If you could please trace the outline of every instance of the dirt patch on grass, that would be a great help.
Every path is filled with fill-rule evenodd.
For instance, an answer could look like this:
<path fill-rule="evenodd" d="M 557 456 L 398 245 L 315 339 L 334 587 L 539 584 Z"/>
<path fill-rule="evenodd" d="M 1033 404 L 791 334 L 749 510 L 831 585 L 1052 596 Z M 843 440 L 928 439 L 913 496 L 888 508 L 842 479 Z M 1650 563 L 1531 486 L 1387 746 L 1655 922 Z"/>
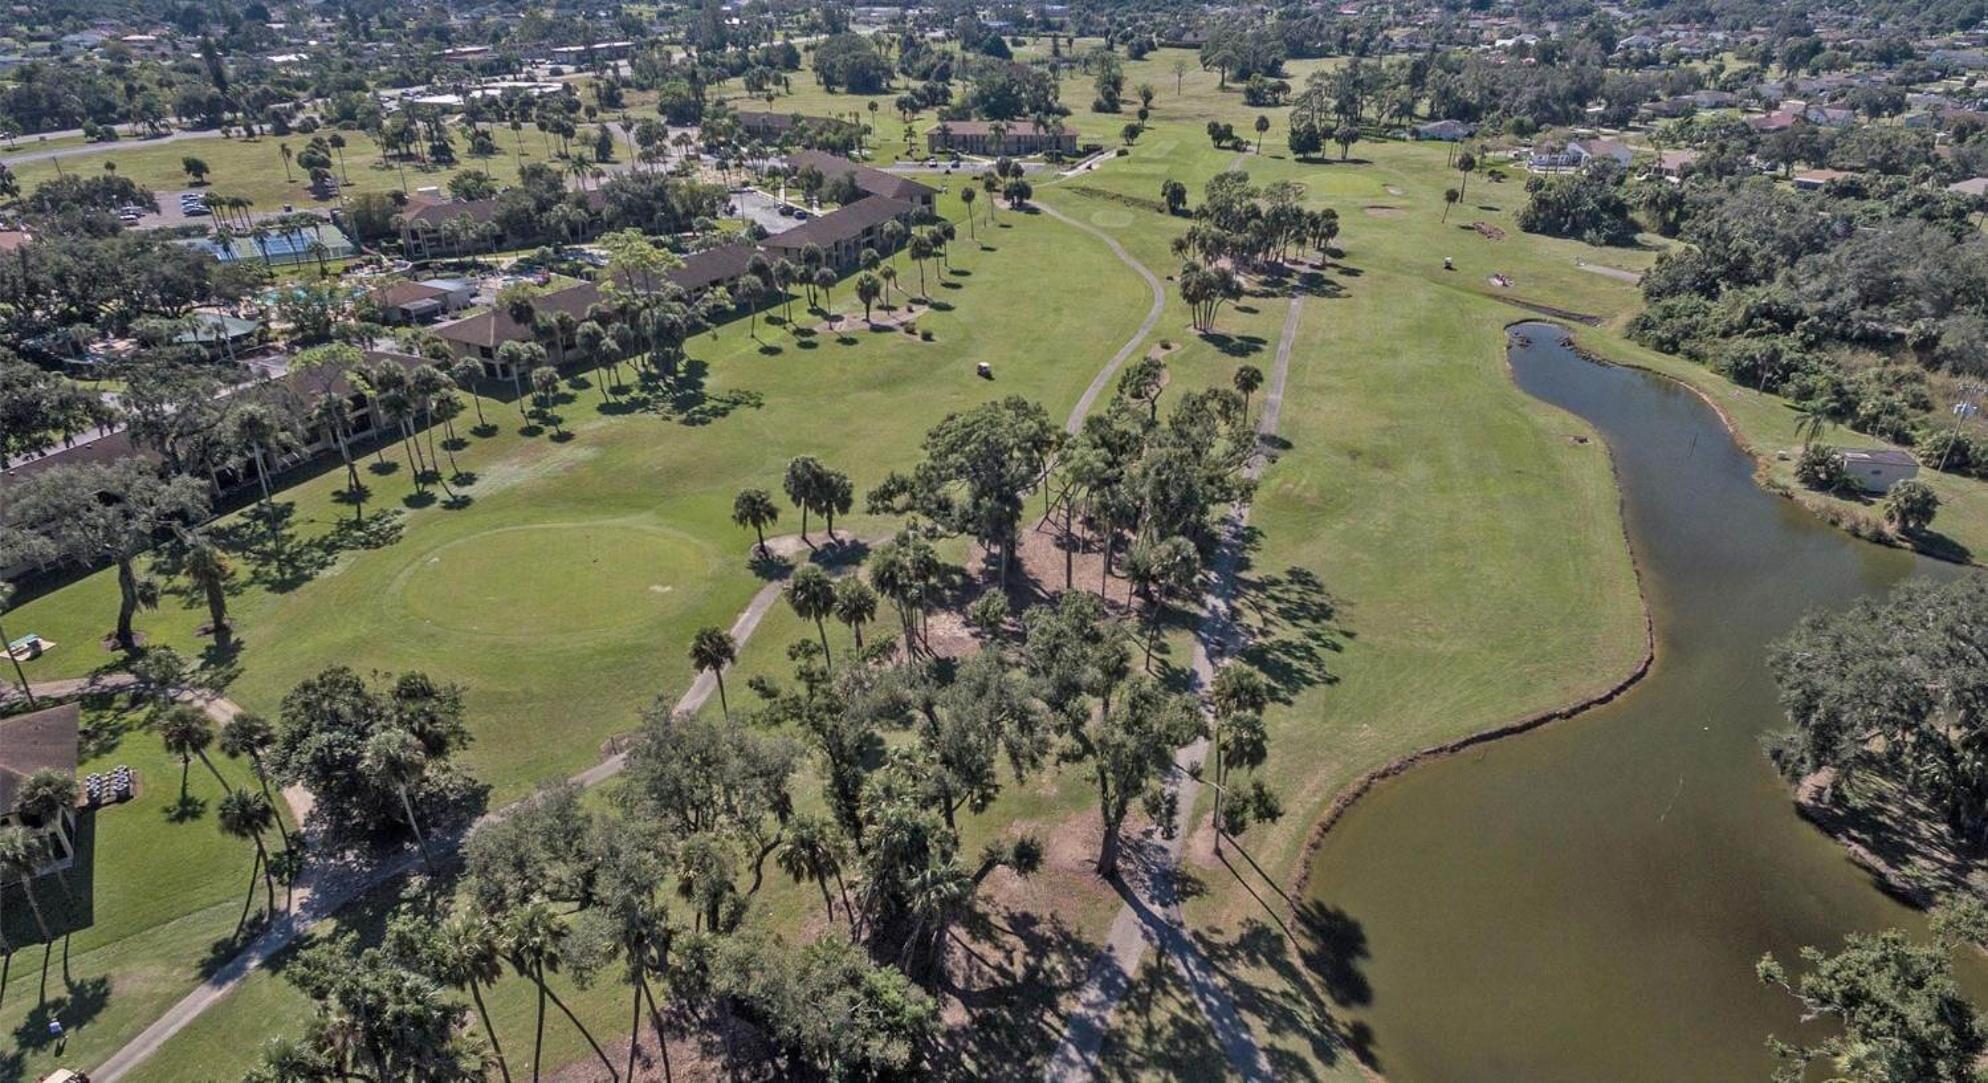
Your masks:
<path fill-rule="evenodd" d="M 1472 222 L 1471 228 L 1486 239 L 1493 241 L 1502 241 L 1508 236 L 1502 228 L 1483 221 Z"/>
<path fill-rule="evenodd" d="M 1406 217 L 1406 211 L 1399 207 L 1388 205 L 1366 205 L 1362 210 L 1369 216 L 1379 218 L 1401 218 Z"/>
<path fill-rule="evenodd" d="M 860 313 L 841 314 L 814 326 L 814 330 L 819 334 L 838 334 L 860 331 L 882 332 L 899 328 L 926 313 L 928 309 L 914 303 L 892 310 L 877 309 L 868 320 Z"/>

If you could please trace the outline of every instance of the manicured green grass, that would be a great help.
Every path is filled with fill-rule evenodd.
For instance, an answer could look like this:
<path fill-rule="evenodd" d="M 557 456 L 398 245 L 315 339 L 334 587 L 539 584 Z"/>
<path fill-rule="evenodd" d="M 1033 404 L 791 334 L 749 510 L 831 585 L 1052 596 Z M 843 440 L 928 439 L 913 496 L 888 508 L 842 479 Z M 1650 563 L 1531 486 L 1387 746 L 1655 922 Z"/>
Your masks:
<path fill-rule="evenodd" d="M 657 694 L 688 686 L 684 645 L 699 625 L 727 625 L 761 583 L 746 562 L 750 538 L 729 522 L 731 497 L 747 484 L 777 490 L 786 459 L 807 452 L 851 473 L 860 492 L 913 457 L 922 433 L 945 414 L 1009 392 L 1039 399 L 1060 416 L 1144 313 L 1144 291 L 1103 248 L 1046 218 L 1003 214 L 999 226 L 979 225 L 985 248 L 959 243 L 938 298 L 953 308 L 920 317 L 933 342 L 894 332 L 798 340 L 762 321 L 757 345 L 741 321 L 690 344 L 708 399 L 693 418 L 600 412 L 598 391 L 581 385 L 561 407 L 570 441 L 520 434 L 513 408 L 486 399 L 484 409 L 503 431 L 456 452 L 460 467 L 476 475 L 468 506 L 404 508 L 404 537 L 380 548 L 325 552 L 312 542 L 352 513 L 334 499 L 342 470 L 304 480 L 281 496 L 295 507 L 296 536 L 280 547 L 252 539 L 238 558 L 241 581 L 230 602 L 244 650 L 229 696 L 272 715 L 285 689 L 328 664 L 386 670 L 421 669 L 469 688 L 472 770 L 493 784 L 499 802 L 594 762 L 605 737 L 634 727 L 637 709 Z M 114 611 L 115 584 L 100 574 L 28 603 L 9 622 L 61 644 L 29 668 L 34 680 L 79 674 L 115 662 L 95 645 Z M 173 593 L 139 622 L 150 639 L 198 654 L 204 612 L 193 598 Z M 375 513 L 409 495 L 404 467 L 365 473 Z M 231 898 L 245 863 L 214 878 L 214 890 Z M 872 537 L 885 526 L 858 516 L 839 527 Z M 814 904 L 798 892 L 769 913 L 801 913 Z M 1025 313 L 1036 333 L 1020 339 L 1010 333 L 1016 313 Z M 999 379 L 991 385 L 973 375 L 977 361 L 992 362 Z M 770 626 L 754 646 L 798 637 Z M 178 992 L 191 986 L 191 972 L 181 967 Z M 790 508 L 779 530 L 798 527 Z"/>
<path fill-rule="evenodd" d="M 1351 1063 L 1319 1040 L 1331 1010 L 1280 927 L 1313 823 L 1334 795 L 1360 774 L 1403 753 L 1576 699 L 1621 677 L 1642 653 L 1643 621 L 1605 452 L 1586 425 L 1516 391 L 1505 372 L 1503 326 L 1532 316 L 1509 298 L 1620 320 L 1638 305 L 1633 286 L 1580 269 L 1577 259 L 1638 270 L 1656 251 L 1605 251 L 1517 232 L 1520 183 L 1471 179 L 1468 198 L 1443 221 L 1444 147 L 1387 142 L 1357 143 L 1350 162 L 1291 160 L 1279 109 L 1261 155 L 1209 147 L 1202 125 L 1223 118 L 1245 131 L 1257 112 L 1197 67 L 1174 93 L 1169 51 L 1128 66 L 1128 86 L 1155 85 L 1154 123 L 1129 154 L 1077 179 L 1038 184 L 1041 201 L 1112 234 L 1158 274 L 1175 268 L 1167 244 L 1186 224 L 1094 193 L 1154 199 L 1164 178 L 1200 184 L 1233 163 L 1259 181 L 1299 179 L 1310 203 L 1339 209 L 1344 255 L 1303 303 L 1276 458 L 1258 494 L 1241 601 L 1256 640 L 1249 657 L 1277 682 L 1269 779 L 1284 797 L 1284 820 L 1246 834 L 1238 873 L 1208 855 L 1205 834 L 1190 843 L 1190 922 L 1253 1028 L 1291 1075 L 1353 1076 Z M 688 682 L 681 647 L 694 626 L 726 623 L 759 583 L 742 566 L 747 540 L 724 520 L 732 492 L 745 483 L 775 489 L 786 456 L 809 451 L 853 472 L 859 489 L 914 459 L 917 437 L 944 411 L 1012 390 L 1042 400 L 1057 417 L 1145 311 L 1145 288 L 1095 243 L 1042 218 L 998 210 L 991 228 L 981 202 L 979 231 L 994 253 L 960 244 L 959 310 L 925 317 L 937 344 L 891 335 L 762 355 L 736 326 L 692 351 L 710 364 L 712 393 L 761 396 L 704 426 L 589 414 L 586 401 L 565 407 L 579 435 L 566 445 L 503 434 L 461 454 L 478 478 L 468 510 L 410 512 L 407 538 L 382 550 L 343 553 L 318 578 L 290 590 L 248 590 L 237 600 L 249 646 L 234 695 L 266 709 L 292 681 L 333 660 L 365 669 L 421 667 L 470 685 L 475 768 L 505 795 L 580 765 L 655 692 Z M 135 1077 L 200 1080 L 246 1065 L 272 1017 L 295 1021 L 303 1003 L 276 975 L 257 974 Z M 1150 970 L 1123 1008 L 1107 1053 L 1114 1073 L 1180 1076 L 1221 1063 L 1182 988 Z M 1185 308 L 1171 297 L 1153 338 L 1173 340 L 1170 392 L 1225 383 L 1243 361 L 1269 371 L 1289 301 L 1267 294 L 1222 311 L 1215 336 L 1191 334 Z M 1063 773 L 1014 789 L 965 825 L 969 849 L 1002 830 L 1067 831 L 1092 799 L 1082 780 Z M 1580 334 L 1607 356 L 1675 371 L 1710 390 L 1757 448 L 1786 444 L 1793 423 L 1779 403 L 1737 392 L 1703 370 L 1626 346 L 1611 329 Z M 1098 936 L 1117 903 L 1070 864 L 1044 875 L 1039 904 L 1082 936 Z M 736 705 L 749 675 L 786 676 L 785 645 L 815 633 L 782 606 L 770 614 L 727 681 Z M 103 628 L 112 594 L 101 577 L 30 607 L 28 615 L 80 642 Z M 799 936 L 820 922 L 815 898 L 781 881 L 755 900 L 754 919 Z M 489 998 L 515 1069 L 529 1034 L 530 987 L 509 978 Z M 611 984 L 572 994 L 576 1009 L 608 1035 L 623 1026 L 621 995 Z M 1939 525 L 1960 535 L 1988 501 L 1977 483 L 1938 481 L 1957 501 Z M 300 516 L 320 530 L 342 514 L 324 478 L 296 490 Z M 823 94 L 802 76 L 778 109 L 845 112 L 857 98 Z M 197 613 L 186 607 L 146 616 L 147 629 L 183 645 Z M 587 1056 L 580 1039 L 556 1020 L 548 1029 L 548 1064 Z M 1112 142 L 1125 118 L 1079 112 L 1070 119 L 1086 137 Z M 70 672 L 99 661 L 60 651 L 42 666 Z M 1000 379 L 991 389 L 968 378 L 974 360 L 991 360 Z M 888 525 L 855 517 L 837 527 L 871 538 Z M 397 474 L 368 478 L 390 500 L 406 491 Z M 1088 79 L 1064 84 L 1071 103 L 1089 102 Z M 804 807 L 820 800 L 810 779 L 795 785 Z M 1007 1064 L 1045 1056 L 1053 1034 Z M 845 630 L 830 627 L 838 658 L 852 647 Z M 1471 228 L 1479 220 L 1507 234 L 1494 242 Z M 1185 638 L 1176 631 L 1166 659 L 1183 658 Z"/>
<path fill-rule="evenodd" d="M 313 136 L 295 133 L 286 137 L 196 139 L 171 143 L 121 142 L 60 158 L 60 171 L 87 175 L 114 163 L 117 174 L 155 191 L 181 191 L 194 187 L 181 165 L 185 157 L 201 158 L 210 168 L 205 191 L 254 200 L 253 213 L 278 212 L 285 203 L 301 209 L 321 205 L 310 190 L 306 173 L 292 164 L 287 174 L 280 149 L 284 144 L 300 154 Z M 534 132 L 526 131 L 520 145 L 506 129 L 495 133 L 497 153 L 482 159 L 469 155 L 464 140 L 457 138 L 457 162 L 447 167 L 394 158 L 382 163 L 376 144 L 365 132 L 345 131 L 344 170 L 334 167 L 346 196 L 368 191 L 412 190 L 433 186 L 445 190 L 450 177 L 462 169 L 478 169 L 493 175 L 500 185 L 514 183 L 521 162 L 560 162 Z M 57 160 L 45 159 L 15 165 L 13 171 L 24 192 L 58 175 Z M 625 144 L 617 144 L 618 152 L 625 154 Z"/>
<path fill-rule="evenodd" d="M 56 944 L 45 1006 L 38 996 L 43 951 L 39 945 L 17 952 L 0 1009 L 0 1027 L 30 1080 L 63 1063 L 85 1064 L 105 1055 L 185 991 L 189 975 L 215 953 L 228 955 L 254 852 L 249 843 L 226 837 L 215 824 L 220 783 L 196 760 L 189 775 L 189 806 L 179 807 L 180 763 L 165 752 L 145 708 L 129 706 L 121 697 L 97 697 L 85 709 L 83 773 L 107 772 L 120 763 L 134 768 L 140 783 L 135 800 L 81 815 L 79 826 L 79 860 L 63 877 L 36 880 L 36 896 L 54 933 L 70 929 L 66 977 L 61 943 Z M 16 944 L 40 937 L 23 895 L 11 886 L 6 893 L 3 923 Z M 51 1013 L 70 1030 L 66 1058 L 57 1058 L 46 1042 L 46 1022 Z M 216 766 L 236 788 L 256 785 L 247 768 L 213 753 Z M 10 1069 L 0 1058 L 0 1079 Z"/>

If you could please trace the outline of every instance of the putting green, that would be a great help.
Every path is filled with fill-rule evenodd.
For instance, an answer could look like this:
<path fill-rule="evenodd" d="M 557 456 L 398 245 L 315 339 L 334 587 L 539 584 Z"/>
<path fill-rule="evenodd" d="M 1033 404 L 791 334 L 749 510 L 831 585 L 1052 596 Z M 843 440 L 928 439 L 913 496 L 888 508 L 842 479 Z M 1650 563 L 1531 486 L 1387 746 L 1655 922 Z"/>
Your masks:
<path fill-rule="evenodd" d="M 700 545 L 671 531 L 622 523 L 565 523 L 513 527 L 484 532 L 451 542 L 422 556 L 396 579 L 390 591 L 410 615 L 436 628 L 466 633 L 516 637 L 562 636 L 625 629 L 665 617 L 690 599 L 680 586 L 702 581 L 709 561 Z"/>

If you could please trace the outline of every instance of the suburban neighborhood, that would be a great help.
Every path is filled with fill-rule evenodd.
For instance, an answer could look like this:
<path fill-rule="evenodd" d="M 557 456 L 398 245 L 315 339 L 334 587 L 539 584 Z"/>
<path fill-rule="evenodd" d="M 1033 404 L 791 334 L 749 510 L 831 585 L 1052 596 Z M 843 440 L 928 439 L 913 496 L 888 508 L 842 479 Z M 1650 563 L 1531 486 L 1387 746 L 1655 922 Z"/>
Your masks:
<path fill-rule="evenodd" d="M 0 972 L 0 1083 L 832 1079 L 1725 1080 L 1970 1081 L 1988 1077 L 1988 716 L 1988 418 L 1988 15 L 1971 4 L 1064 3 L 128 4 L 81 0 L 0 18 Z"/>

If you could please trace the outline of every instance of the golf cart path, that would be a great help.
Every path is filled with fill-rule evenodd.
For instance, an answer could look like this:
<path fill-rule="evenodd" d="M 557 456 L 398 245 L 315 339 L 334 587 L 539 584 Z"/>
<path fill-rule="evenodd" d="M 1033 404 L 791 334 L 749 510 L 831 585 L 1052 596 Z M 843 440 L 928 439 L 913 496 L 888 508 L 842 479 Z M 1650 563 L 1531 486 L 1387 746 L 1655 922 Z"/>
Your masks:
<path fill-rule="evenodd" d="M 1048 1061 L 1043 1078 L 1050 1083 L 1076 1083 L 1100 1075 L 1099 1055 L 1114 1011 L 1129 989 L 1149 946 L 1155 943 L 1180 969 L 1198 1006 L 1214 1031 L 1232 1068 L 1245 1079 L 1268 1080 L 1274 1076 L 1250 1029 L 1204 956 L 1187 933 L 1181 915 L 1174 875 L 1189 831 L 1183 828 L 1170 838 L 1151 840 L 1143 882 L 1146 894 L 1122 878 L 1115 885 L 1126 901 L 1111 925 L 1104 945 L 1090 967 L 1059 1044 Z M 1195 689 L 1204 695 L 1212 683 L 1217 661 L 1241 647 L 1241 636 L 1232 616 L 1234 580 L 1250 508 L 1248 502 L 1238 502 L 1226 516 L 1205 602 L 1206 615 L 1196 631 L 1191 658 Z M 1246 477 L 1255 481 L 1267 463 L 1265 451 L 1278 426 L 1291 352 L 1302 309 L 1301 297 L 1290 300 L 1259 420 L 1257 449 L 1243 470 Z M 1208 743 L 1205 736 L 1177 751 L 1167 786 L 1183 815 L 1192 815 L 1202 785 L 1191 769 L 1204 759 Z"/>
<path fill-rule="evenodd" d="M 1140 275 L 1152 291 L 1152 303 L 1145 318 L 1137 330 L 1099 372 L 1077 401 L 1065 424 L 1066 432 L 1076 433 L 1099 397 L 1107 388 L 1120 367 L 1152 332 L 1164 310 L 1165 292 L 1157 276 L 1128 253 L 1118 240 L 1098 229 L 1077 221 L 1047 205 L 1036 203 L 1037 208 L 1056 220 L 1103 241 L 1118 259 Z"/>
<path fill-rule="evenodd" d="M 116 1083 L 238 986 L 248 975 L 319 922 L 361 894 L 416 867 L 418 856 L 405 850 L 392 860 L 369 867 L 311 865 L 298 882 L 293 910 L 263 929 L 243 950 L 104 1061 L 90 1076 L 97 1083 Z M 1142 324 L 1104 366 L 1074 408 L 1065 428 L 1074 433 L 1122 364 L 1148 338 L 1164 310 L 1165 294 L 1158 278 L 1109 235 L 1044 206 L 1047 215 L 1103 241 L 1117 257 L 1146 281 L 1153 293 L 1152 304 Z M 782 580 L 774 580 L 758 589 L 729 629 L 735 641 L 744 645 L 782 594 Z M 617 753 L 570 777 L 570 781 L 585 788 L 598 785 L 620 774 L 626 767 L 626 753 Z M 717 687 L 715 674 L 701 672 L 675 706 L 678 713 L 694 713 L 705 705 Z M 516 807 L 515 803 L 488 812 L 461 834 L 434 841 L 437 849 L 453 849 L 479 825 L 496 820 Z M 309 809 L 309 794 L 285 792 L 286 800 L 298 814 L 299 824 Z M 65 684 L 72 695 L 83 682 L 56 682 L 48 686 L 52 695 Z M 231 703 L 225 702 L 229 718 L 238 709 Z M 119 686 L 136 679 L 120 674 Z"/>

